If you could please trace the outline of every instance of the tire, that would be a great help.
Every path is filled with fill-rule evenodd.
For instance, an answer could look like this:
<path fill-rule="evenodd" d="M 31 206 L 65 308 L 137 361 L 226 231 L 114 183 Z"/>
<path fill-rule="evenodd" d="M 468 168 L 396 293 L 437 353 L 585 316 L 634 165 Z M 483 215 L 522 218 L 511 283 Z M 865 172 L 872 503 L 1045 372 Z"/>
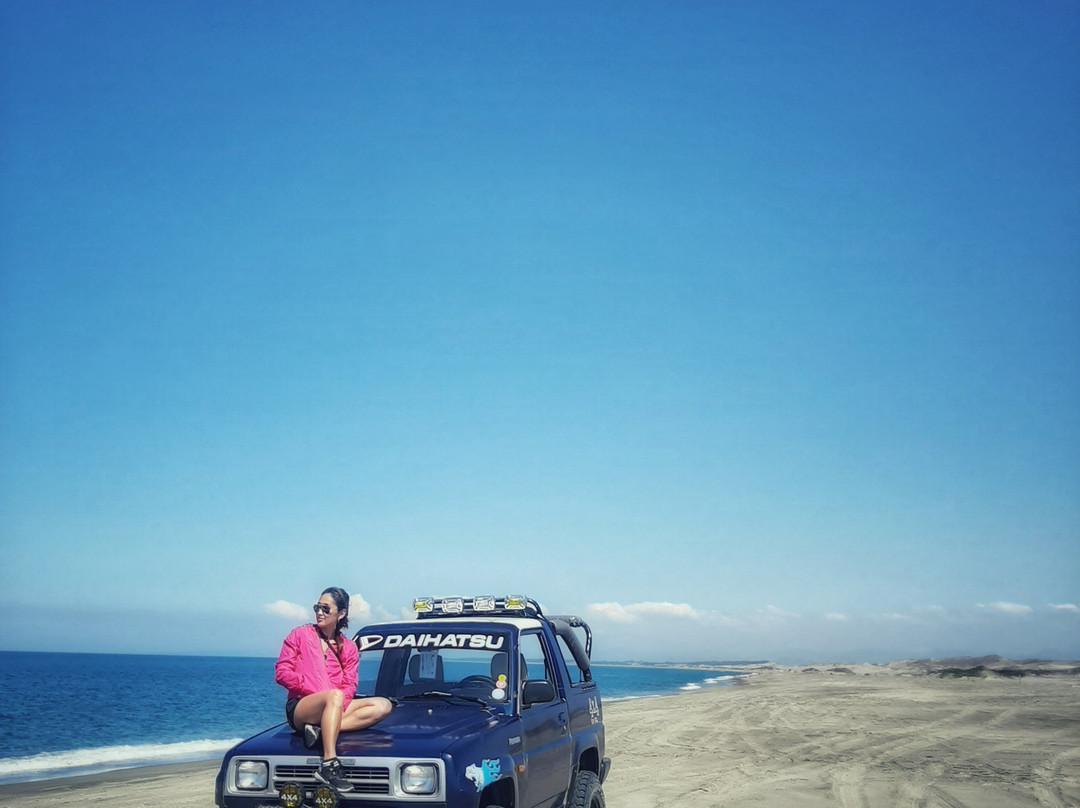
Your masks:
<path fill-rule="evenodd" d="M 581 771 L 576 774 L 567 808 L 605 808 L 605 798 L 597 775 L 589 771 Z"/>

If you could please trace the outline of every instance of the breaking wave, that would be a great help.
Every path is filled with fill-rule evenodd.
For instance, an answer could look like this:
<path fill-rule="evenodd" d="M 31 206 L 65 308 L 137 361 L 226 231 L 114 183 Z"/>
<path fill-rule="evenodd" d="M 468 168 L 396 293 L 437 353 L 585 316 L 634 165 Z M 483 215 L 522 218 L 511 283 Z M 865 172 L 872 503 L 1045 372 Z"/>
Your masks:
<path fill-rule="evenodd" d="M 640 665 L 630 667 L 600 664 L 592 667 L 600 683 L 604 703 L 608 703 L 697 691 L 712 687 L 729 685 L 737 679 L 744 678 L 745 674 L 733 671 L 700 671 L 710 674 L 700 679 L 691 679 L 696 670 L 688 668 Z"/>
<path fill-rule="evenodd" d="M 213 760 L 243 739 L 236 738 L 225 740 L 201 740 L 162 744 L 124 745 L 42 753 L 20 758 L 0 758 L 0 783 L 22 782 L 96 773 L 112 770 L 153 765 Z"/>

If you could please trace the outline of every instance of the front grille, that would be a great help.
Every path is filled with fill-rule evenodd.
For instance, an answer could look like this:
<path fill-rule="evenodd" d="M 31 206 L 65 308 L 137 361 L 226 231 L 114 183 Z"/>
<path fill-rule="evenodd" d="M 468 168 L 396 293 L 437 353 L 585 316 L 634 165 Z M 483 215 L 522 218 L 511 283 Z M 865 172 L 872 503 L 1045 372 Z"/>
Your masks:
<path fill-rule="evenodd" d="M 390 776 L 389 769 L 384 767 L 343 766 L 343 775 L 354 787 L 353 794 L 381 794 L 386 795 L 390 793 Z M 316 783 L 314 774 L 318 767 L 314 765 L 276 765 L 274 769 L 274 786 L 277 791 L 285 782 L 296 782 L 304 784 Z"/>

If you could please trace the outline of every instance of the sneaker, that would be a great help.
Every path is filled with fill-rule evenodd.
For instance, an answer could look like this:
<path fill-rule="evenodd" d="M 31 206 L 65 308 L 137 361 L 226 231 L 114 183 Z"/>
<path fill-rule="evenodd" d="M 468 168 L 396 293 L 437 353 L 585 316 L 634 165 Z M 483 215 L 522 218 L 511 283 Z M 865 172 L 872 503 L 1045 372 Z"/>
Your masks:
<path fill-rule="evenodd" d="M 329 786 L 335 791 L 339 793 L 345 793 L 353 791 L 353 785 L 345 779 L 340 761 L 336 757 L 329 760 L 324 760 L 314 774 L 315 779 Z"/>
<path fill-rule="evenodd" d="M 305 748 L 310 749 L 314 748 L 319 742 L 321 738 L 321 727 L 313 724 L 305 724 L 303 728 L 304 740 L 304 744 Z"/>

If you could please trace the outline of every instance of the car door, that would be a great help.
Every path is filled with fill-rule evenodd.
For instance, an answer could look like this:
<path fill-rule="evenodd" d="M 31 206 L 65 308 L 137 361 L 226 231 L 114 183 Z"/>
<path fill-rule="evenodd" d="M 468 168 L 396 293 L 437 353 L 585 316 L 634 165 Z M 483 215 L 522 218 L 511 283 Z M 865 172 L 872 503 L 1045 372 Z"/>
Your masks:
<path fill-rule="evenodd" d="M 550 652 L 540 632 L 529 632 L 521 636 L 517 675 L 520 693 L 527 680 L 546 679 L 553 684 L 555 692 L 554 700 L 521 708 L 521 713 L 525 771 L 519 774 L 518 780 L 522 807 L 527 808 L 549 808 L 563 803 L 573 764 L 573 749 L 569 726 L 569 713 L 555 676 Z"/>

